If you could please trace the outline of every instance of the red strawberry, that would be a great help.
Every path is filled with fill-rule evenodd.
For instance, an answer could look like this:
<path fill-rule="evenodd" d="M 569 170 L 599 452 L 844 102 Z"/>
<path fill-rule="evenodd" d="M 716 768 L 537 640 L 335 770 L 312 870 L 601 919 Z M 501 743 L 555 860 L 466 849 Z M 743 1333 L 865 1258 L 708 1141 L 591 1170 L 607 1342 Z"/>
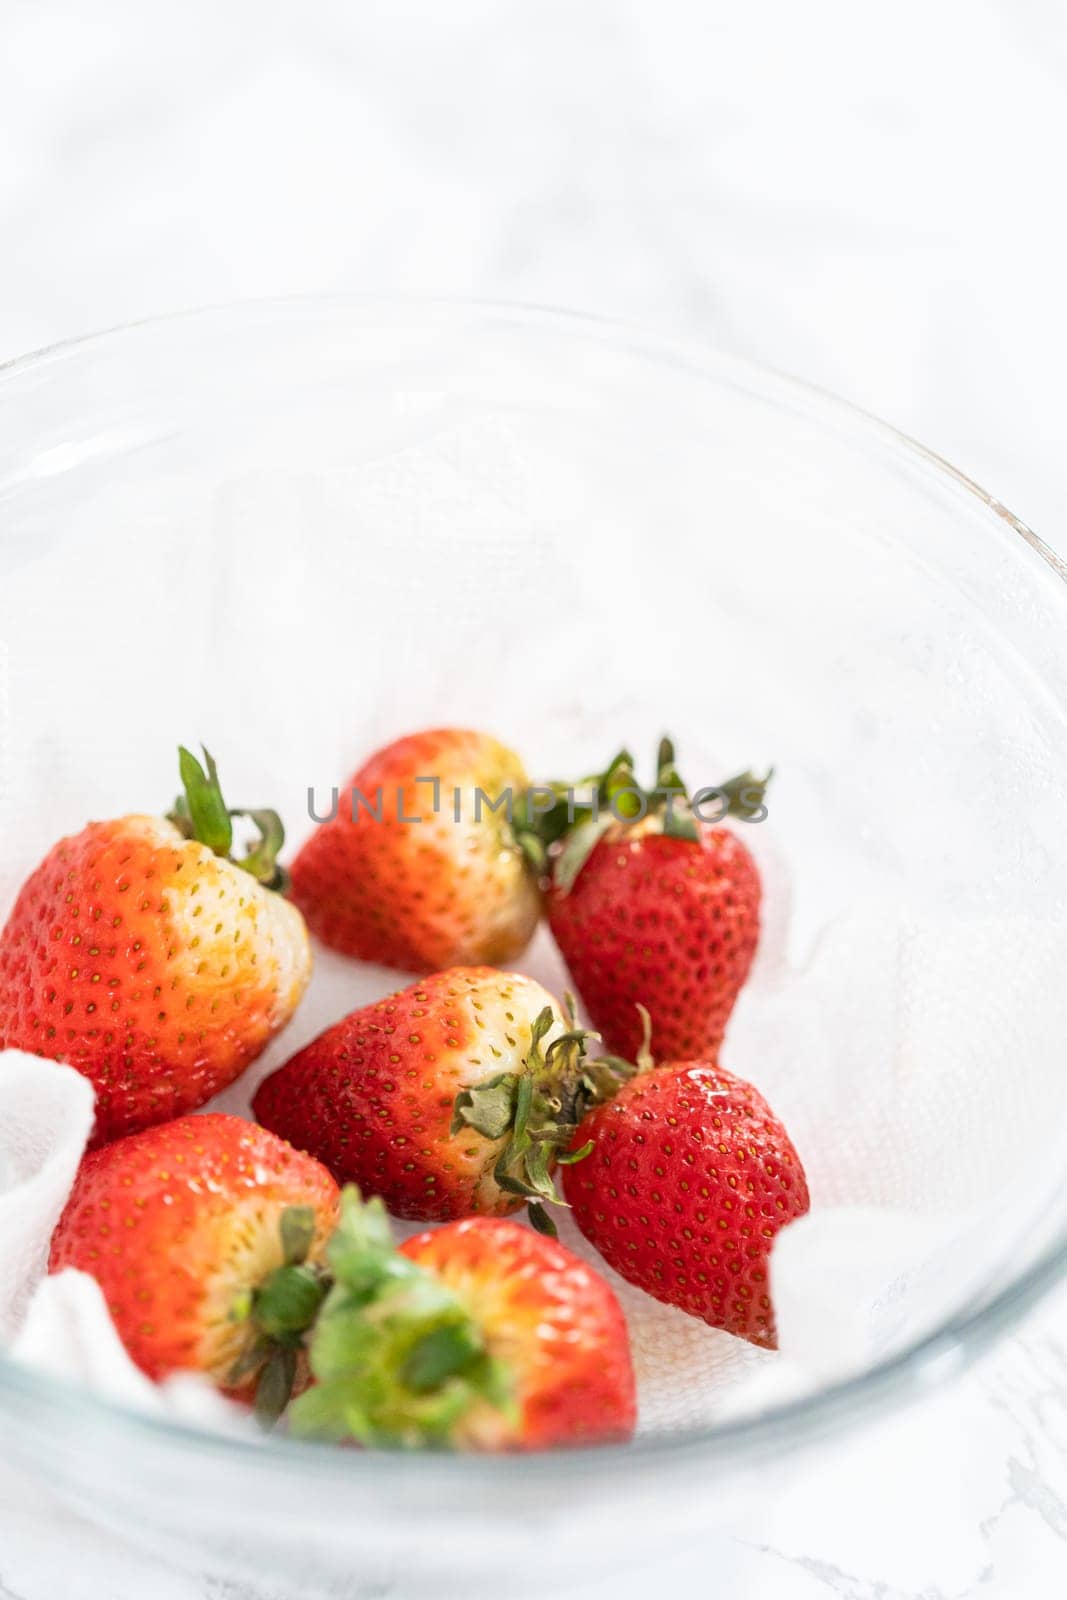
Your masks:
<path fill-rule="evenodd" d="M 413 972 L 427 972 L 461 964 L 504 963 L 518 956 L 530 940 L 541 912 L 537 870 L 526 854 L 537 843 L 522 825 L 528 780 L 518 756 L 488 735 L 464 730 L 439 729 L 402 738 L 375 754 L 357 771 L 341 793 L 334 818 L 319 825 L 298 854 L 292 868 L 293 897 L 314 933 L 325 943 L 349 955 Z"/>
<path fill-rule="evenodd" d="M 635 1427 L 635 1390 L 626 1326 L 615 1297 L 606 1283 L 564 1247 L 511 1222 L 488 1218 L 469 1219 L 412 1238 L 395 1251 L 380 1199 L 364 1205 L 354 1189 L 344 1191 L 341 1224 L 327 1253 L 335 1281 L 310 1340 L 310 1363 L 316 1382 L 290 1409 L 294 1432 L 377 1445 L 519 1450 L 626 1439 Z"/>
<path fill-rule="evenodd" d="M 622 1088 L 614 1100 L 591 1111 L 577 1137 L 594 1142 L 590 1158 L 565 1170 L 564 1191 L 578 1226 L 617 1272 L 654 1297 L 754 1343 L 774 1348 L 776 1340 L 767 1269 L 773 1238 L 780 1228 L 809 1210 L 809 1196 L 803 1167 L 786 1131 L 760 1094 L 749 1084 L 707 1060 L 690 1060 L 647 1067 Z"/>
<path fill-rule="evenodd" d="M 71 1267 L 92 1275 L 99 1283 L 118 1331 L 132 1359 L 155 1381 L 181 1370 L 201 1371 L 223 1389 L 244 1396 L 258 1377 L 260 1402 L 267 1412 L 277 1412 L 285 1402 L 295 1374 L 303 1333 L 317 1312 L 327 1286 L 316 1264 L 337 1219 L 339 1190 L 324 1168 L 263 1129 L 230 1115 L 206 1114 L 186 1117 L 124 1138 L 86 1155 L 51 1243 L 50 1271 Z"/>
<path fill-rule="evenodd" d="M 647 1006 L 660 1052 L 675 1059 L 717 1053 L 733 1006 L 751 967 L 758 941 L 761 888 L 757 866 L 742 840 L 730 828 L 702 822 L 688 804 L 673 765 L 673 749 L 666 740 L 661 746 L 657 789 L 650 796 L 636 784 L 629 756 L 621 755 L 599 782 L 592 805 L 571 809 L 579 819 L 557 858 L 547 906 L 550 926 L 593 1024 L 611 1049 L 631 1058 L 641 1043 L 637 1004 Z M 747 774 L 720 789 L 717 815 L 726 805 L 746 817 L 761 809 L 763 785 Z M 544 824 L 549 831 L 560 826 L 559 815 Z"/>
<path fill-rule="evenodd" d="M 355 1182 L 367 1193 L 381 1196 L 394 1214 L 414 1220 L 445 1221 L 475 1213 L 504 1214 L 526 1202 L 556 1199 L 551 1172 L 590 1103 L 614 1091 L 619 1078 L 610 1064 L 584 1060 L 583 1039 L 548 992 L 531 979 L 478 966 L 439 973 L 353 1013 L 324 1032 L 263 1083 L 254 1098 L 254 1114 L 266 1126 L 322 1161 L 340 1182 Z M 549 1226 L 539 1208 L 533 1215 L 540 1226 Z"/>
<path fill-rule="evenodd" d="M 96 1090 L 96 1143 L 195 1109 L 233 1081 L 289 1020 L 310 978 L 310 949 L 301 916 L 272 886 L 281 882 L 274 857 L 282 839 L 281 824 L 272 812 L 250 813 L 264 836 L 259 848 L 238 862 L 228 858 L 233 832 L 210 756 L 207 775 L 184 749 L 180 756 L 187 792 L 170 820 L 138 815 L 89 824 L 81 833 L 60 841 L 24 884 L 0 939 L 0 1048 L 15 1047 L 75 1066 Z"/>

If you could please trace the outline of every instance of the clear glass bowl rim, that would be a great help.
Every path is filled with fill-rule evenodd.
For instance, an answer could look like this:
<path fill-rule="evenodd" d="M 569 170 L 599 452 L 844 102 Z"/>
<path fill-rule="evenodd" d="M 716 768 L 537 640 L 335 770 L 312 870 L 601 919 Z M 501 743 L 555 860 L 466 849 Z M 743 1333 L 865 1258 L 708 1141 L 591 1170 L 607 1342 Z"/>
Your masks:
<path fill-rule="evenodd" d="M 347 1451 L 277 1437 L 249 1440 L 133 1410 L 28 1367 L 0 1352 L 0 1408 L 7 1396 L 49 1410 L 57 1406 L 73 1428 L 82 1420 L 238 1461 L 251 1455 L 260 1466 L 352 1481 L 361 1470 L 381 1474 L 428 1469 L 460 1478 L 466 1492 L 482 1475 L 499 1483 L 501 1474 L 513 1474 L 517 1488 L 532 1473 L 584 1475 L 594 1463 L 598 1472 L 623 1473 L 647 1466 L 684 1468 L 696 1458 L 706 1467 L 767 1453 L 832 1432 L 893 1403 L 913 1402 L 949 1377 L 958 1374 L 1067 1277 L 1067 1237 L 982 1305 L 957 1311 L 909 1347 L 858 1374 L 753 1415 L 707 1427 L 638 1438 L 628 1444 L 494 1456 Z M 439 326 L 479 320 L 608 344 L 650 364 L 714 381 L 728 380 L 751 393 L 784 395 L 815 418 L 875 439 L 899 455 L 919 459 L 976 500 L 1041 557 L 1052 583 L 1067 583 L 1067 563 L 1030 528 L 977 483 L 931 449 L 876 416 L 823 389 L 747 359 L 642 330 L 626 322 L 534 304 L 445 297 L 339 294 L 253 299 L 207 306 L 136 320 L 45 347 L 0 364 L 0 389 L 27 372 L 89 354 L 102 343 L 202 321 L 281 320 L 337 314 L 410 325 Z"/>

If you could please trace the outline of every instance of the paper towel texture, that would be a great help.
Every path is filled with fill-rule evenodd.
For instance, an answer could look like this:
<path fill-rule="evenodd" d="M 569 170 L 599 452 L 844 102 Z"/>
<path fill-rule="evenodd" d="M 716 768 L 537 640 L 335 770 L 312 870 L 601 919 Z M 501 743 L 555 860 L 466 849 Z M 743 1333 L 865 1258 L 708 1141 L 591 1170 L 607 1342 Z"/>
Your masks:
<path fill-rule="evenodd" d="M 487 727 L 516 747 L 539 778 L 589 770 L 625 742 L 642 753 L 670 730 L 692 787 L 775 761 L 768 822 L 745 830 L 766 881 L 762 950 L 723 1047 L 723 1065 L 756 1084 L 783 1118 L 809 1171 L 813 1213 L 781 1237 L 772 1267 L 782 1352 L 760 1353 L 619 1285 L 634 1339 L 644 1429 L 692 1425 L 855 1372 L 1006 1282 L 1063 1225 L 1067 1010 L 1061 703 L 1040 676 L 1055 669 L 1044 571 L 965 490 L 836 414 L 818 423 L 792 391 L 749 395 L 743 371 L 711 384 L 678 362 L 670 383 L 604 339 L 436 323 L 426 332 L 352 316 L 291 312 L 271 346 L 265 320 L 130 332 L 53 405 L 43 377 L 0 435 L 0 486 L 7 492 L 0 609 L 9 703 L 0 775 L 0 916 L 50 844 L 91 817 L 166 810 L 175 791 L 175 743 L 208 743 L 233 803 L 278 806 L 294 848 L 308 831 L 307 788 L 326 792 L 375 747 L 406 730 L 448 722 Z M 84 1094 L 55 1070 L 17 1060 L 0 1086 L 10 1232 L 0 1311 L 8 1336 L 19 1324 L 89 1116 Z M 401 976 L 318 952 L 310 993 L 287 1031 L 219 1104 L 241 1111 L 260 1078 L 338 1016 L 403 984 Z M 91 1294 L 47 1284 L 28 1323 L 56 1366 L 69 1320 L 72 1371 L 115 1392 L 116 1351 L 93 1356 Z M 558 993 L 566 975 L 544 931 L 519 966 Z"/>
<path fill-rule="evenodd" d="M 611 1280 L 627 1315 L 638 1378 L 642 1429 L 680 1428 L 741 1414 L 860 1370 L 904 1346 L 1003 1282 L 1033 1255 L 1062 1221 L 1063 1129 L 1067 1124 L 1063 1076 L 1055 1069 L 1067 1024 L 1067 995 L 1055 979 L 1067 949 L 1036 927 L 923 930 L 865 916 L 828 929 L 808 964 L 796 971 L 764 959 L 744 996 L 722 1055 L 732 1070 L 755 1081 L 786 1121 L 809 1172 L 813 1211 L 779 1235 L 772 1260 L 772 1283 L 780 1334 L 780 1352 L 759 1351 L 633 1289 L 609 1270 L 565 1216 L 560 1236 Z M 75 1272 L 40 1282 L 49 1234 L 60 1212 L 91 1122 L 88 1086 L 72 1070 L 9 1051 L 0 1057 L 0 1149 L 6 1186 L 0 1200 L 0 1321 L 18 1356 L 109 1396 L 199 1421 L 225 1423 L 230 1409 L 192 1382 L 156 1391 L 125 1357 L 94 1283 Z M 309 1033 L 371 989 L 387 993 L 393 977 L 325 955 L 300 1024 Z M 1003 956 L 1008 941 L 1018 960 L 1047 979 L 1048 1014 L 1031 1034 L 1027 1059 L 1006 1069 L 1018 972 Z M 215 1104 L 245 1113 L 251 1085 L 268 1069 L 260 1063 Z M 956 1009 L 944 1000 L 964 987 L 973 998 L 968 1028 L 961 1032 Z M 539 943 L 536 966 L 553 967 L 552 953 Z"/>

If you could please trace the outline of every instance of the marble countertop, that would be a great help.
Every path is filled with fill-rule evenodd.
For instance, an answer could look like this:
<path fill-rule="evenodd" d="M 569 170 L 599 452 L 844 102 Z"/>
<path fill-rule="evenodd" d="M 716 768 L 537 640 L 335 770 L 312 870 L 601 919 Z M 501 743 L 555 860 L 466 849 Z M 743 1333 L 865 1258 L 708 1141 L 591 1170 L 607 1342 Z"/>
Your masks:
<path fill-rule="evenodd" d="M 1067 223 L 1063 222 L 1061 154 L 1067 144 L 1067 11 L 1054 0 L 899 0 L 892 8 L 773 0 L 752 8 L 678 0 L 641 3 L 498 0 L 368 6 L 193 0 L 170 12 L 121 0 L 9 0 L 0 17 L 0 357 L 154 312 L 247 296 L 344 290 L 459 294 L 550 303 L 624 318 L 765 361 L 836 391 L 913 433 L 977 479 L 1062 551 L 1065 513 Z M 764 1600 L 954 1600 L 962 1596 L 1039 1600 L 1067 1588 L 1067 1291 L 1048 1303 L 976 1369 L 920 1406 L 836 1444 L 783 1496 L 713 1543 L 658 1564 L 657 1583 Z M 0 1600 L 259 1600 L 250 1589 L 171 1572 L 65 1513 L 0 1467 Z M 645 1592 L 648 1577 L 609 1575 L 589 1596 Z"/>

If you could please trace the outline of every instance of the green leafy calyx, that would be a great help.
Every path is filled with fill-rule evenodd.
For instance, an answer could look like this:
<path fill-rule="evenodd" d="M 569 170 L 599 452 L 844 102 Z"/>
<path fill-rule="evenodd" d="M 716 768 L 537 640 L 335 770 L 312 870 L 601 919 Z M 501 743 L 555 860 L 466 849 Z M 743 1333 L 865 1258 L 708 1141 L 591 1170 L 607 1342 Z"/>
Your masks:
<path fill-rule="evenodd" d="M 255 1288 L 240 1296 L 231 1309 L 232 1320 L 249 1324 L 252 1334 L 245 1351 L 228 1376 L 233 1387 L 256 1374 L 255 1410 L 260 1420 L 269 1426 L 279 1417 L 290 1400 L 300 1351 L 327 1295 L 328 1279 L 321 1266 L 307 1262 L 316 1229 L 316 1215 L 311 1206 L 286 1207 L 280 1219 L 282 1263 Z"/>
<path fill-rule="evenodd" d="M 467 1127 L 502 1145 L 492 1174 L 500 1189 L 528 1200 L 530 1220 L 538 1230 L 554 1236 L 556 1229 L 544 1208 L 545 1203 L 565 1205 L 552 1176 L 555 1165 L 573 1163 L 588 1154 L 592 1146 L 571 1149 L 580 1124 L 592 1106 L 612 1097 L 634 1067 L 614 1057 L 588 1057 L 587 1041 L 595 1036 L 575 1025 L 573 999 L 567 996 L 567 1027 L 545 1046 L 545 1040 L 559 1020 L 551 1005 L 543 1008 L 531 1026 L 530 1042 L 521 1070 L 497 1074 L 461 1091 L 454 1102 L 451 1130 L 454 1135 Z"/>
<path fill-rule="evenodd" d="M 326 1251 L 333 1282 L 309 1340 L 309 1361 L 316 1383 L 291 1405 L 288 1419 L 295 1434 L 376 1446 L 449 1448 L 462 1441 L 464 1423 L 477 1411 L 496 1413 L 496 1424 L 505 1429 L 515 1425 L 514 1386 L 509 1368 L 488 1351 L 482 1327 L 456 1294 L 439 1279 L 396 1250 L 382 1200 L 363 1201 L 354 1185 L 343 1190 L 339 1225 Z"/>
<path fill-rule="evenodd" d="M 571 785 L 557 783 L 547 786 L 557 797 L 553 806 L 529 820 L 552 863 L 552 880 L 558 893 L 568 894 L 596 845 L 604 836 L 640 824 L 644 830 L 699 844 L 701 840 L 701 823 L 718 822 L 727 816 L 756 821 L 763 812 L 764 794 L 772 772 L 761 779 L 748 771 L 713 788 L 691 794 L 678 771 L 672 740 L 664 736 L 658 743 L 655 784 L 648 789 L 638 781 L 632 754 L 623 748 L 603 771 Z"/>
<path fill-rule="evenodd" d="M 284 844 L 284 827 L 277 812 L 265 809 L 229 809 L 223 799 L 215 761 L 203 746 L 204 764 L 184 746 L 179 746 L 179 768 L 183 789 L 168 817 L 187 839 L 196 839 L 217 854 L 233 861 L 265 887 L 283 892 L 288 886 L 288 878 L 277 858 Z M 258 831 L 258 841 L 241 857 L 232 856 L 234 818 L 247 818 Z"/>

